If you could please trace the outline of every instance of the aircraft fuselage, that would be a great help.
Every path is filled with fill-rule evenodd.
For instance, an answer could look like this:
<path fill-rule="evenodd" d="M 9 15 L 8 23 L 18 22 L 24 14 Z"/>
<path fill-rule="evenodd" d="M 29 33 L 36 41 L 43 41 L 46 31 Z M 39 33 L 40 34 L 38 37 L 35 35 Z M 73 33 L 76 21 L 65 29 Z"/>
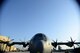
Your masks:
<path fill-rule="evenodd" d="M 52 47 L 51 43 L 44 34 L 36 34 L 31 40 L 29 46 L 30 53 L 51 53 L 53 48 L 53 45 Z"/>

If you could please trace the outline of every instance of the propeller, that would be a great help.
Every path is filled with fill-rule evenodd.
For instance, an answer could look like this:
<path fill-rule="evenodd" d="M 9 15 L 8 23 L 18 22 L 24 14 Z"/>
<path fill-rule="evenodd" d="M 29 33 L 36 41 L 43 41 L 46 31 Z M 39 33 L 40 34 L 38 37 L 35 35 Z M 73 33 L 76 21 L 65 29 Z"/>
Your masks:
<path fill-rule="evenodd" d="M 11 46 L 11 41 L 13 41 L 15 39 L 11 39 L 10 41 L 10 37 L 9 36 L 7 42 L 6 40 L 7 46 Z"/>
<path fill-rule="evenodd" d="M 53 39 L 54 44 L 53 42 L 52 44 L 56 49 L 57 45 L 57 38 L 55 42 Z"/>
<path fill-rule="evenodd" d="M 76 40 L 73 40 L 71 36 L 70 39 L 72 40 L 67 42 L 69 43 L 65 44 L 70 47 L 74 46 L 74 44 Z"/>
<path fill-rule="evenodd" d="M 8 41 L 6 42 L 10 42 L 14 40 L 15 39 L 11 39 L 10 41 L 10 37 L 8 37 Z"/>

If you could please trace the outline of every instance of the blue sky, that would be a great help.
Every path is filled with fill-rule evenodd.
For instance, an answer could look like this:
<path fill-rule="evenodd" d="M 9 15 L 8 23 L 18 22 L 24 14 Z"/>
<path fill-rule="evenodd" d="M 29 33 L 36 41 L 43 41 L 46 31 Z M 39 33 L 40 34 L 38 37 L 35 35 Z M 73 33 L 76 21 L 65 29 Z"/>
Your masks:
<path fill-rule="evenodd" d="M 29 39 L 37 33 L 43 33 L 51 39 L 55 40 L 58 39 L 59 41 L 63 41 L 70 40 L 70 36 L 71 37 L 75 40 L 75 39 L 78 40 L 79 40 L 79 24 L 80 26 L 79 21 L 79 15 L 78 8 L 75 3 L 71 0 L 8 0 L 8 1 L 4 7 L 3 8 L 3 9 L 0 20 L 1 24 L 0 22 L 0 34 L 5 36 L 9 36 L 12 39 L 16 39 L 13 41 L 20 41 L 20 38 L 23 42 L 25 38 L 25 40 L 31 40 Z"/>

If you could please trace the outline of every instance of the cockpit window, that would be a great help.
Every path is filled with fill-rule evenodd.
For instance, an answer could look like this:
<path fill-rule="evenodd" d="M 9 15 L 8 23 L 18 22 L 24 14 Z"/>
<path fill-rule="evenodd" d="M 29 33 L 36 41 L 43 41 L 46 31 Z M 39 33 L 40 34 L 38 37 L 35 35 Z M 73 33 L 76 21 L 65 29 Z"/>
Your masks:
<path fill-rule="evenodd" d="M 35 40 L 42 40 L 46 41 L 47 39 L 47 38 L 44 34 L 40 33 L 38 33 L 32 38 Z"/>

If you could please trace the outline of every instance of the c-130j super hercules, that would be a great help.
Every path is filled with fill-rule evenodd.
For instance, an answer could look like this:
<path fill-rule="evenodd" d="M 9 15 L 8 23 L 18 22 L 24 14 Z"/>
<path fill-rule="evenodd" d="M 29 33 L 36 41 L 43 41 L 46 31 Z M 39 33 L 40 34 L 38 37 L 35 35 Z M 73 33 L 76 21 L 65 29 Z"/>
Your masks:
<path fill-rule="evenodd" d="M 70 47 L 74 46 L 74 44 L 80 44 L 80 42 L 74 42 L 71 37 L 71 41 L 67 42 L 56 42 L 58 41 L 54 42 L 56 41 L 53 42 L 49 41 L 47 37 L 45 37 L 47 36 L 41 33 L 37 33 L 36 35 L 32 37 L 32 39 L 28 42 L 11 42 L 13 43 L 6 41 L 8 42 L 5 42 L 1 40 L 0 43 L 7 44 L 9 46 L 16 45 L 14 44 L 19 45 L 23 45 L 23 47 L 29 46 L 28 51 L 29 49 L 30 53 L 52 53 L 53 48 L 56 48 L 58 44 L 59 45 L 66 45 Z"/>

